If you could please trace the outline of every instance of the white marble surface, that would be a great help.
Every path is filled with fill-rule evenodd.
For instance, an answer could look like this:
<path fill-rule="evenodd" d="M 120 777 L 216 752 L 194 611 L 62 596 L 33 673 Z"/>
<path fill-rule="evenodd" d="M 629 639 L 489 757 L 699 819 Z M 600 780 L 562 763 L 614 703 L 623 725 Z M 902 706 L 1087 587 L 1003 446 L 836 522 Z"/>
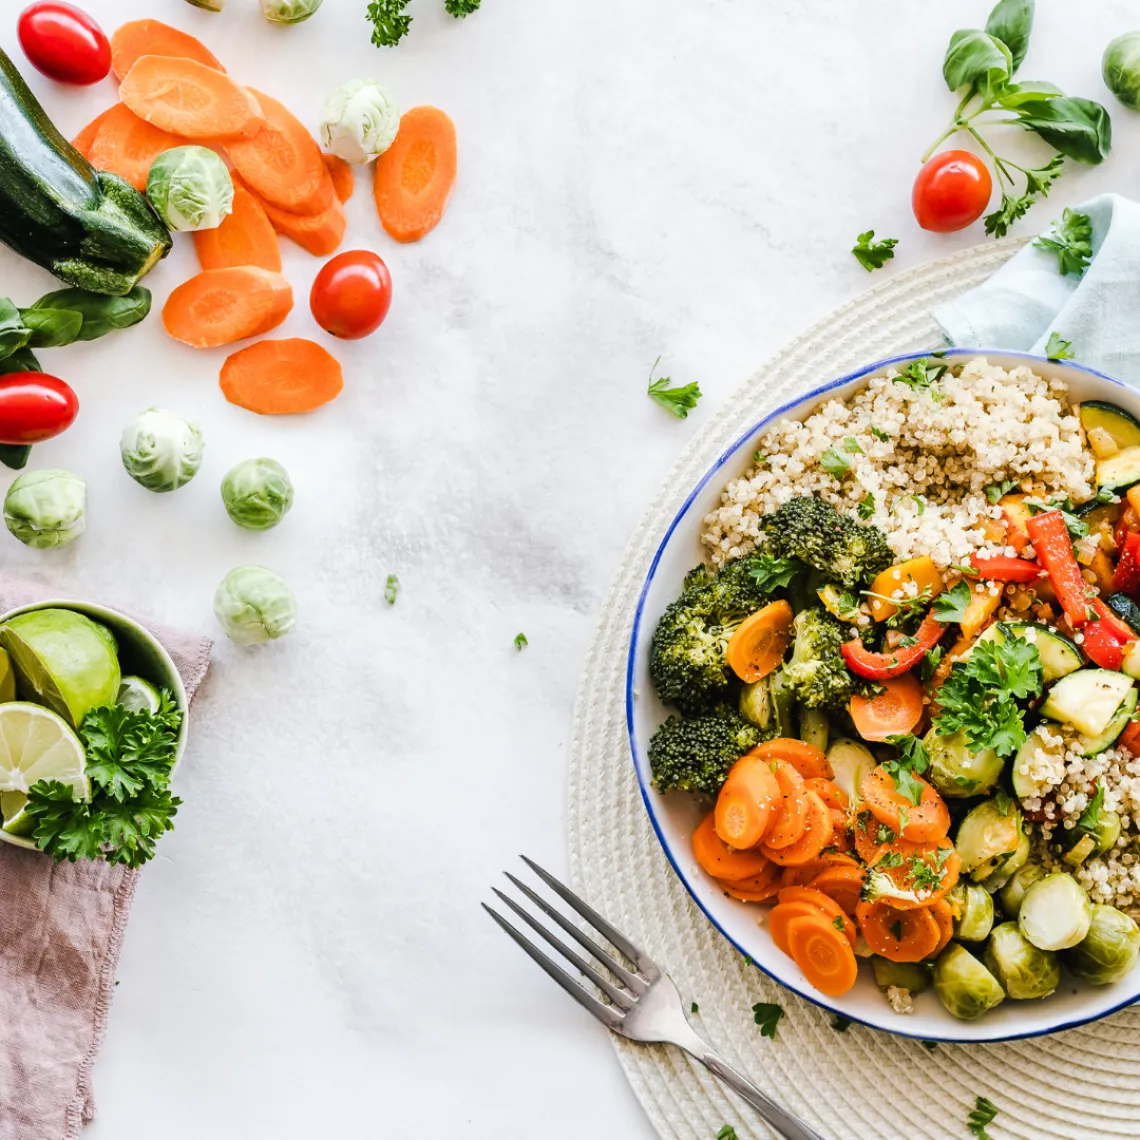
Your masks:
<path fill-rule="evenodd" d="M 68 550 L 41 555 L 4 538 L 3 565 L 206 632 L 214 585 L 231 566 L 253 560 L 278 568 L 297 588 L 304 621 L 289 641 L 249 652 L 221 643 L 197 710 L 193 748 L 182 771 L 179 826 L 141 882 L 96 1085 L 101 1113 L 90 1140 L 460 1136 L 507 1140 L 651 1135 L 602 1033 L 527 963 L 477 907 L 519 850 L 564 870 L 565 757 L 571 701 L 594 616 L 630 529 L 678 451 L 742 378 L 793 333 L 871 283 L 847 251 L 862 228 L 900 237 L 897 260 L 884 274 L 983 239 L 979 228 L 946 238 L 921 233 L 908 213 L 916 160 L 953 110 L 939 67 L 949 32 L 984 20 L 986 0 L 925 5 L 908 0 L 496 0 L 462 25 L 445 18 L 439 0 L 412 0 L 413 34 L 394 52 L 370 47 L 362 0 L 327 0 L 317 18 L 293 30 L 264 26 L 251 0 L 212 16 L 177 0 L 86 0 L 108 29 L 132 15 L 156 15 L 202 35 L 235 75 L 275 94 L 313 123 L 323 94 L 349 77 L 372 74 L 389 83 L 405 108 L 426 101 L 448 109 L 458 125 L 462 175 L 444 224 L 419 246 L 398 247 L 381 233 L 365 185 L 351 204 L 350 245 L 377 248 L 393 270 L 396 303 L 377 337 L 337 349 L 347 368 L 344 397 L 311 418 L 268 422 L 226 405 L 215 384 L 222 353 L 197 353 L 166 340 L 157 319 L 115 340 L 43 353 L 44 366 L 74 382 L 84 406 L 76 427 L 36 452 L 35 464 L 72 467 L 91 482 L 90 531 Z M 1025 72 L 1100 99 L 1099 54 L 1112 35 L 1140 22 L 1137 4 L 1103 0 L 1077 20 L 1070 0 L 1044 0 Z M 198 418 L 209 440 L 203 473 L 174 497 L 149 496 L 122 473 L 115 444 L 124 422 L 153 402 Z M 233 529 L 219 505 L 218 482 L 233 461 L 255 453 L 279 457 L 297 482 L 298 506 L 279 530 L 258 536 Z M 1069 171 L 1035 221 L 1104 188 L 1131 192 L 1140 174 L 1140 119 L 1114 106 L 1117 152 L 1102 169 Z M 643 394 L 657 354 L 676 380 L 699 380 L 706 396 L 687 422 L 672 421 Z M 113 100 L 112 85 L 69 91 L 32 80 L 68 134 Z M 49 277 L 0 250 L 2 289 L 24 304 L 52 285 Z M 305 297 L 318 263 L 290 246 L 286 260 L 300 301 L 285 331 L 312 335 Z M 185 241 L 149 281 L 159 303 L 193 268 Z M 404 582 L 394 609 L 381 596 L 389 571 Z M 18 54 L 8 4 L 0 44 Z M 511 640 L 522 629 L 531 647 L 517 654 Z"/>

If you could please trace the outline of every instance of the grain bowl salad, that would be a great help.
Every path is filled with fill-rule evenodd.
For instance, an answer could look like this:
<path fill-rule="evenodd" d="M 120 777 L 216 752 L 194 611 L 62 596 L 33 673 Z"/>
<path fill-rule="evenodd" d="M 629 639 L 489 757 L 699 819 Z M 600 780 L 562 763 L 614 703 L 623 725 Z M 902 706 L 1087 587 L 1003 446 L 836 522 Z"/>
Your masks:
<path fill-rule="evenodd" d="M 931 987 L 952 1016 L 971 1021 L 1003 1002 L 1048 998 L 1068 974 L 1096 986 L 1126 978 L 1140 954 L 1140 464 L 1140 422 L 1123 408 L 1097 399 L 1071 404 L 1065 381 L 979 359 L 948 364 L 934 356 L 874 378 L 849 399 L 828 398 L 802 421 L 779 420 L 760 437 L 750 463 L 702 522 L 707 560 L 689 572 L 651 637 L 649 672 L 660 699 L 673 711 L 651 739 L 647 753 L 658 792 L 699 796 L 706 811 L 692 835 L 693 857 L 728 897 L 765 907 L 759 916 L 774 942 L 821 993 L 836 997 L 853 988 L 863 958 L 894 1011 L 909 1013 L 914 995 Z"/>

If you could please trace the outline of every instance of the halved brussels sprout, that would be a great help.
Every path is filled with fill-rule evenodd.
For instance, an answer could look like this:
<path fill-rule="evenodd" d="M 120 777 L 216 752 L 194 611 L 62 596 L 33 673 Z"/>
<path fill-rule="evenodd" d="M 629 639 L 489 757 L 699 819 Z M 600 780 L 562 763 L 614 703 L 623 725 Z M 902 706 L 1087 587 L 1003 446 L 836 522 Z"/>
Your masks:
<path fill-rule="evenodd" d="M 998 980 L 1009 997 L 1016 1000 L 1043 998 L 1054 992 L 1060 980 L 1060 963 L 1055 953 L 1035 947 L 1021 932 L 1016 922 L 1007 921 L 993 929 L 984 957 L 985 965 Z"/>
<path fill-rule="evenodd" d="M 745 684 L 741 690 L 738 704 L 740 715 L 747 721 L 762 729 L 767 729 L 772 720 L 774 710 L 770 691 L 768 678 L 764 677 L 753 683 Z"/>
<path fill-rule="evenodd" d="M 960 880 L 949 894 L 949 901 L 958 908 L 960 916 L 954 920 L 954 936 L 962 941 L 981 942 L 988 936 L 994 923 L 994 906 L 991 894 L 982 886 Z"/>
<path fill-rule="evenodd" d="M 947 736 L 941 736 L 933 728 L 922 738 L 931 762 L 926 777 L 946 797 L 957 798 L 968 797 L 984 793 L 996 784 L 1002 774 L 1004 762 L 992 748 L 973 752 L 968 747 L 964 731 L 959 731 Z"/>
<path fill-rule="evenodd" d="M 823 709 L 815 709 L 804 706 L 798 706 L 799 738 L 803 741 L 816 747 L 822 751 L 826 752 L 828 743 L 829 725 L 827 714 Z"/>
<path fill-rule="evenodd" d="M 984 964 L 958 943 L 950 943 L 933 965 L 933 981 L 935 990 L 947 1011 L 961 1020 L 974 1020 L 1002 1002 L 1006 995 L 999 982 Z"/>
<path fill-rule="evenodd" d="M 1021 932 L 1032 944 L 1040 949 L 1057 951 L 1075 946 L 1085 938 L 1090 926 L 1092 909 L 1087 893 L 1071 876 L 1062 872 L 1055 872 L 1044 876 L 1029 886 L 1023 897 L 1018 917 Z"/>
<path fill-rule="evenodd" d="M 827 752 L 827 758 L 833 770 L 835 782 L 847 796 L 850 803 L 856 806 L 861 800 L 860 789 L 864 778 L 877 766 L 877 761 L 871 752 L 861 743 L 841 736 L 833 742 Z"/>
<path fill-rule="evenodd" d="M 1028 862 L 1014 872 L 1008 883 L 1000 890 L 1000 901 L 1005 914 L 1011 919 L 1018 919 L 1025 893 L 1031 885 L 1045 876 L 1046 871 L 1040 864 Z"/>
<path fill-rule="evenodd" d="M 1114 907 L 1096 903 L 1093 908 L 1088 932 L 1082 941 L 1064 954 L 1065 963 L 1074 974 L 1093 985 L 1103 985 L 1120 981 L 1131 972 L 1140 956 L 1140 928 L 1132 918 Z"/>
<path fill-rule="evenodd" d="M 999 862 L 998 868 L 981 881 L 981 885 L 992 895 L 1004 887 L 1012 877 L 1028 860 L 1031 850 L 1031 844 L 1027 832 L 1023 830 L 1017 849 L 1003 862 Z"/>
<path fill-rule="evenodd" d="M 961 870 L 977 881 L 983 880 L 1000 868 L 1017 852 L 1022 840 L 1021 813 L 1008 797 L 996 796 L 975 806 L 960 823 L 954 845 L 961 859 Z"/>
<path fill-rule="evenodd" d="M 913 994 L 921 993 L 929 987 L 931 979 L 929 968 L 919 963 L 897 962 L 876 955 L 871 959 L 877 985 L 884 991 L 891 987 L 898 987 L 906 990 Z"/>

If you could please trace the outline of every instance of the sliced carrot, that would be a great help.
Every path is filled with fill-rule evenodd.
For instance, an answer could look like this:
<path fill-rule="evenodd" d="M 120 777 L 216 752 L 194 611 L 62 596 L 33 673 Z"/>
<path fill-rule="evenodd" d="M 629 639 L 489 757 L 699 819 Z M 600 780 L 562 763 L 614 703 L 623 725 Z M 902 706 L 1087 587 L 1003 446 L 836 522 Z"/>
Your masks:
<path fill-rule="evenodd" d="M 922 787 L 921 799 L 917 805 L 897 791 L 893 777 L 884 765 L 879 765 L 864 778 L 860 790 L 867 807 L 877 819 L 903 838 L 919 842 L 929 842 L 943 837 L 948 833 L 950 822 L 949 812 L 945 801 L 931 785 L 920 777 L 914 777 Z"/>
<path fill-rule="evenodd" d="M 836 853 L 847 853 L 853 850 L 853 842 L 850 827 L 850 818 L 847 812 L 841 812 L 836 809 L 829 809 L 833 824 L 833 836 L 831 846 L 835 847 Z"/>
<path fill-rule="evenodd" d="M 926 907 L 946 894 L 958 881 L 961 861 L 950 840 L 944 838 L 936 842 L 921 843 L 900 839 L 891 844 L 882 846 L 873 861 L 867 863 L 870 869 L 887 875 L 899 890 L 913 894 L 915 898 L 885 896 L 882 902 L 895 909 L 906 910 Z"/>
<path fill-rule="evenodd" d="M 115 111 L 117 104 L 104 111 L 84 127 L 72 141 L 72 145 L 91 162 L 91 148 L 100 127 Z"/>
<path fill-rule="evenodd" d="M 835 773 L 822 750 L 801 740 L 790 737 L 781 737 L 764 742 L 757 747 L 756 751 L 767 760 L 780 760 L 789 763 L 804 779 L 817 778 L 831 779 Z"/>
<path fill-rule="evenodd" d="M 805 789 L 815 792 L 829 808 L 846 813 L 849 808 L 849 802 L 846 794 L 832 779 L 815 776 L 805 776 Z"/>
<path fill-rule="evenodd" d="M 819 991 L 829 996 L 839 996 L 849 991 L 857 981 L 858 966 L 851 943 L 824 916 L 806 916 L 792 919 L 787 925 L 787 938 L 789 953 L 808 981 Z"/>
<path fill-rule="evenodd" d="M 347 219 L 343 206 L 334 196 L 327 209 L 321 213 L 310 215 L 293 214 L 278 207 L 267 201 L 261 203 L 276 232 L 288 237 L 314 256 L 328 256 L 338 248 L 344 239 L 347 225 Z"/>
<path fill-rule="evenodd" d="M 938 925 L 940 933 L 938 944 L 931 953 L 932 957 L 940 953 L 950 941 L 953 935 L 954 921 L 954 915 L 950 903 L 944 898 L 937 898 L 929 908 L 930 912 Z"/>
<path fill-rule="evenodd" d="M 868 697 L 856 694 L 851 697 L 848 708 L 852 720 L 861 737 L 868 741 L 883 741 L 894 735 L 904 735 L 913 731 L 922 719 L 924 712 L 924 692 L 921 681 L 912 671 L 899 676 L 878 682 L 876 695 Z"/>
<path fill-rule="evenodd" d="M 235 168 L 248 187 L 268 203 L 296 214 L 317 214 L 326 211 L 336 196 L 335 185 L 318 144 L 304 125 L 279 101 L 251 87 L 250 93 L 264 113 L 264 123 L 256 134 L 228 145 L 227 151 Z"/>
<path fill-rule="evenodd" d="M 233 268 L 252 266 L 278 273 L 282 270 L 282 260 L 277 235 L 258 199 L 243 187 L 235 185 L 232 210 L 217 228 L 194 231 L 193 239 L 200 264 L 204 270 Z"/>
<path fill-rule="evenodd" d="M 749 848 L 758 844 L 765 834 L 774 812 L 781 802 L 781 789 L 767 762 L 752 752 L 742 757 L 731 768 L 718 796 L 714 814 L 717 834 L 728 844 L 738 849 Z"/>
<path fill-rule="evenodd" d="M 832 898 L 846 913 L 853 914 L 858 903 L 866 874 L 861 867 L 843 864 L 833 864 L 823 868 L 808 881 L 807 885 Z"/>
<path fill-rule="evenodd" d="M 723 890 L 732 897 L 744 902 L 765 902 L 775 898 L 780 888 L 780 869 L 777 865 L 769 863 L 768 867 L 758 875 L 735 882 L 723 880 L 717 880 Z"/>
<path fill-rule="evenodd" d="M 265 332 L 281 323 L 292 308 L 293 298 L 292 287 L 282 275 L 260 268 L 246 266 L 235 268 L 208 270 L 198 274 L 172 292 L 163 309 L 163 324 L 171 337 L 197 348 L 216 347 Z"/>
<path fill-rule="evenodd" d="M 336 195 L 342 204 L 349 201 L 355 191 L 355 175 L 352 165 L 338 156 L 326 153 L 322 156 L 326 167 L 331 177 Z"/>
<path fill-rule="evenodd" d="M 809 885 L 811 880 L 823 870 L 833 865 L 840 866 L 846 865 L 858 869 L 859 865 L 854 858 L 839 852 L 828 851 L 822 854 L 816 859 L 803 864 L 788 866 L 784 866 L 781 871 L 781 886 L 802 886 Z"/>
<path fill-rule="evenodd" d="M 224 73 L 191 59 L 145 54 L 136 61 L 120 84 L 120 98 L 136 115 L 162 129 L 189 139 L 234 140 L 246 139 L 258 134 L 265 122 L 265 117 L 255 97 Z"/>
<path fill-rule="evenodd" d="M 875 861 L 884 844 L 892 842 L 898 837 L 895 832 L 875 818 L 869 811 L 861 810 L 856 814 L 853 827 L 855 847 L 858 855 L 864 862 L 869 864 Z"/>
<path fill-rule="evenodd" d="M 855 912 L 860 933 L 873 952 L 892 961 L 901 962 L 920 962 L 936 949 L 940 939 L 939 925 L 928 907 L 903 911 L 887 906 L 882 902 L 860 902 Z"/>
<path fill-rule="evenodd" d="M 762 844 L 761 849 L 774 862 L 784 866 L 806 863 L 819 857 L 825 847 L 831 843 L 834 831 L 834 826 L 830 811 L 815 792 L 806 791 L 804 795 L 807 802 L 805 825 L 801 835 L 794 843 L 783 847 L 772 847 Z"/>
<path fill-rule="evenodd" d="M 156 158 L 165 151 L 184 145 L 187 140 L 142 120 L 121 102 L 113 107 L 96 121 L 97 126 L 85 154 L 96 169 L 109 171 L 118 175 L 141 192 L 145 191 L 150 170 Z"/>
<path fill-rule="evenodd" d="M 694 856 L 701 867 L 711 876 L 721 881 L 734 882 L 750 879 L 765 872 L 769 864 L 768 858 L 758 851 L 750 850 L 738 850 L 727 845 L 716 833 L 713 813 L 709 813 L 694 831 L 692 838 Z"/>
<path fill-rule="evenodd" d="M 785 954 L 789 954 L 787 938 L 787 929 L 791 920 L 798 917 L 815 916 L 826 919 L 822 911 L 811 902 L 804 901 L 778 902 L 767 916 L 766 924 L 774 944 Z"/>
<path fill-rule="evenodd" d="M 227 400 L 239 406 L 260 414 L 291 414 L 312 411 L 334 399 L 343 390 L 343 371 L 338 361 L 320 345 L 302 338 L 261 341 L 231 355 L 225 362 L 221 371 L 220 386 Z"/>
<path fill-rule="evenodd" d="M 807 902 L 814 906 L 827 917 L 841 922 L 833 922 L 837 929 L 841 929 L 854 947 L 856 939 L 856 928 L 849 917 L 833 899 L 819 891 L 805 886 L 781 887 L 777 897 L 780 903 Z"/>
<path fill-rule="evenodd" d="M 377 159 L 374 180 L 374 195 L 380 219 L 385 230 L 398 242 L 418 241 L 437 225 L 442 217 L 455 182 L 457 170 L 457 144 L 454 124 L 443 111 L 428 105 L 411 109 L 402 116 L 395 142 Z"/>
<path fill-rule="evenodd" d="M 731 637 L 726 648 L 726 661 L 735 674 L 746 684 L 755 683 L 775 670 L 782 662 L 790 642 L 794 614 L 790 605 L 785 599 L 770 603 L 743 620 Z"/>
<path fill-rule="evenodd" d="M 808 807 L 803 780 L 793 766 L 782 760 L 771 760 L 769 764 L 780 788 L 781 800 L 773 815 L 763 842 L 771 848 L 780 848 L 789 846 L 798 840 L 806 828 Z"/>
<path fill-rule="evenodd" d="M 111 35 L 112 69 L 117 79 L 123 80 L 138 59 L 146 55 L 191 59 L 219 71 L 225 71 L 224 67 L 202 43 L 194 37 L 157 20 L 141 19 L 125 23 Z"/>

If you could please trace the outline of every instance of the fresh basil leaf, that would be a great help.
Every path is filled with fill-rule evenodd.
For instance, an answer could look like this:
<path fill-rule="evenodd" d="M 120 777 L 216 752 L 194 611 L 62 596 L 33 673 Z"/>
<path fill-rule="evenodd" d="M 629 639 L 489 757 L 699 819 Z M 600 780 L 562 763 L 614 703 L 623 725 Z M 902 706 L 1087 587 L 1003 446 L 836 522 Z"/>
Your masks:
<path fill-rule="evenodd" d="M 5 358 L 28 344 L 32 336 L 32 330 L 24 325 L 17 307 L 9 299 L 0 299 L 0 359 Z"/>
<path fill-rule="evenodd" d="M 33 332 L 28 345 L 33 348 L 61 347 L 72 344 L 79 338 L 84 325 L 83 315 L 75 310 L 61 309 L 21 310 L 21 318 L 24 325 Z"/>
<path fill-rule="evenodd" d="M 149 289 L 137 285 L 126 296 L 106 296 L 75 288 L 56 291 L 43 296 L 31 307 L 35 310 L 71 310 L 80 313 L 82 318 L 82 329 L 77 339 L 87 341 L 97 339 L 114 331 L 130 327 L 142 321 L 150 312 L 152 300 Z"/>
<path fill-rule="evenodd" d="M 1111 120 L 1105 108 L 1096 102 L 1078 97 L 1061 96 L 1047 99 L 1026 100 L 1017 109 L 1018 125 L 1037 134 L 1056 150 L 1069 157 L 1088 164 L 1099 164 L 1111 151 Z"/>
<path fill-rule="evenodd" d="M 952 92 L 971 85 L 980 90 L 992 91 L 1012 76 L 1013 64 L 1011 51 L 1002 41 L 979 29 L 960 29 L 952 35 L 943 64 L 943 74 L 948 87 Z"/>
<path fill-rule="evenodd" d="M 1065 95 L 1061 89 L 1050 83 L 1042 81 L 1026 81 L 1018 84 L 1006 84 L 997 94 L 1000 106 L 1010 109 L 1015 109 L 1025 102 L 1035 100 L 1045 100 Z"/>
<path fill-rule="evenodd" d="M 1034 0 L 1000 0 L 988 17 L 985 31 L 1006 45 L 1011 53 L 1012 60 L 1011 75 L 1015 72 L 1022 62 L 1026 54 L 1033 25 L 1035 6 Z"/>

